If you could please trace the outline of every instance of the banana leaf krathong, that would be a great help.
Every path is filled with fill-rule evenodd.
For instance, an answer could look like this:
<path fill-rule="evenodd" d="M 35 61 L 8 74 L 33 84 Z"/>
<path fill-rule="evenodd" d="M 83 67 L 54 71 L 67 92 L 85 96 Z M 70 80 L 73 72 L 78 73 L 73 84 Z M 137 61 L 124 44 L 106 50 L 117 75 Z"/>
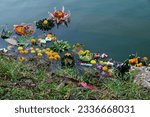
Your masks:
<path fill-rule="evenodd" d="M 40 20 L 37 22 L 36 23 L 37 28 L 43 31 L 47 31 L 52 29 L 55 25 L 53 20 L 49 19 L 43 19 L 41 20 Z"/>

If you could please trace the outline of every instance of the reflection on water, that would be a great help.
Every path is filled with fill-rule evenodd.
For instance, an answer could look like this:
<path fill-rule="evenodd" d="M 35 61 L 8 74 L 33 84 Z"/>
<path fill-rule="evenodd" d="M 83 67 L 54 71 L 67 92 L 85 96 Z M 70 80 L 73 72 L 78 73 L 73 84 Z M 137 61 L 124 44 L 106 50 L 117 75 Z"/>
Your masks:
<path fill-rule="evenodd" d="M 72 44 L 78 42 L 84 43 L 87 47 L 93 51 L 106 52 L 112 57 L 116 59 L 122 59 L 126 58 L 129 54 L 137 52 L 141 55 L 147 55 L 150 57 L 149 51 L 150 47 L 149 45 L 150 41 L 150 1 L 148 0 L 101 0 L 59 0 L 23 0 L 25 1 L 17 0 L 0 0 L 1 4 L 0 5 L 0 25 L 5 24 L 18 24 L 22 22 L 32 22 L 48 16 L 48 11 L 52 11 L 54 6 L 60 8 L 64 5 L 66 9 L 71 11 L 72 15 L 71 19 L 71 23 L 68 28 L 64 26 L 59 27 L 59 29 L 56 28 L 51 31 L 55 33 L 58 39 L 68 40 Z M 0 40 L 0 48 L 3 42 Z"/>

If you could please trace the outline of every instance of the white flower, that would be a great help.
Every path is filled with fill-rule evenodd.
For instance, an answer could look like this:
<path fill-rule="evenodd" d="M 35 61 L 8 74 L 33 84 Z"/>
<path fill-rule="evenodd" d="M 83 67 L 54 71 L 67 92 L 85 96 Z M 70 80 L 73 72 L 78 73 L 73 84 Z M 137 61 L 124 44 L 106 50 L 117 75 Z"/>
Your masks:
<path fill-rule="evenodd" d="M 107 63 L 108 66 L 113 66 L 115 64 L 109 61 Z"/>
<path fill-rule="evenodd" d="M 101 56 L 101 58 L 107 58 L 109 56 L 107 54 L 103 53 Z"/>
<path fill-rule="evenodd" d="M 40 42 L 40 43 L 45 44 L 46 44 L 46 40 L 42 39 Z"/>
<path fill-rule="evenodd" d="M 5 53 L 9 52 L 8 51 L 6 48 L 0 48 L 0 52 L 1 51 Z"/>
<path fill-rule="evenodd" d="M 46 41 L 51 41 L 51 38 L 50 37 L 46 37 L 45 40 Z"/>

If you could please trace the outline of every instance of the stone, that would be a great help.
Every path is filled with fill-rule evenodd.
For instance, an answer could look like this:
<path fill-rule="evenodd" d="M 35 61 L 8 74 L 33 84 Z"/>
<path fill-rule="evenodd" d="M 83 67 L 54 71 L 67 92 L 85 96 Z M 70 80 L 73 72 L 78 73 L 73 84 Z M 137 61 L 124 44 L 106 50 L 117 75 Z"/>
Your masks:
<path fill-rule="evenodd" d="M 140 68 L 134 67 L 134 69 L 136 69 L 138 71 L 136 75 L 135 74 L 135 78 L 134 82 L 137 83 L 137 84 L 149 89 L 150 91 L 150 67 L 138 67 Z"/>

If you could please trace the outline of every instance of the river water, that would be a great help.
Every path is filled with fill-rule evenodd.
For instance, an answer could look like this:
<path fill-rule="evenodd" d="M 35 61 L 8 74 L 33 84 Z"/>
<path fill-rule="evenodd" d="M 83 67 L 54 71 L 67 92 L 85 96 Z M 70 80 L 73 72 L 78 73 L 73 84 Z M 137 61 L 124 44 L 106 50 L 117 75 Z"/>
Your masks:
<path fill-rule="evenodd" d="M 137 52 L 139 55 L 146 56 L 150 57 L 150 52 L 149 54 L 150 46 L 150 0 L 0 0 L 0 25 L 6 24 L 10 24 L 11 27 L 15 24 L 19 24 L 23 22 L 26 23 L 31 23 L 36 20 L 36 21 L 43 18 L 48 17 L 48 11 L 53 11 L 53 8 L 56 7 L 60 10 L 62 6 L 65 6 L 66 10 L 70 10 L 72 14 L 71 18 L 71 22 L 68 28 L 62 25 L 58 28 L 59 29 L 55 28 L 51 30 L 57 36 L 59 40 L 68 40 L 72 44 L 79 42 L 85 44 L 87 48 L 94 52 L 98 52 L 102 53 L 105 52 L 109 54 L 113 58 L 117 60 L 122 60 L 128 57 L 129 54 Z M 0 38 L 0 47 L 6 46 L 6 43 Z"/>

